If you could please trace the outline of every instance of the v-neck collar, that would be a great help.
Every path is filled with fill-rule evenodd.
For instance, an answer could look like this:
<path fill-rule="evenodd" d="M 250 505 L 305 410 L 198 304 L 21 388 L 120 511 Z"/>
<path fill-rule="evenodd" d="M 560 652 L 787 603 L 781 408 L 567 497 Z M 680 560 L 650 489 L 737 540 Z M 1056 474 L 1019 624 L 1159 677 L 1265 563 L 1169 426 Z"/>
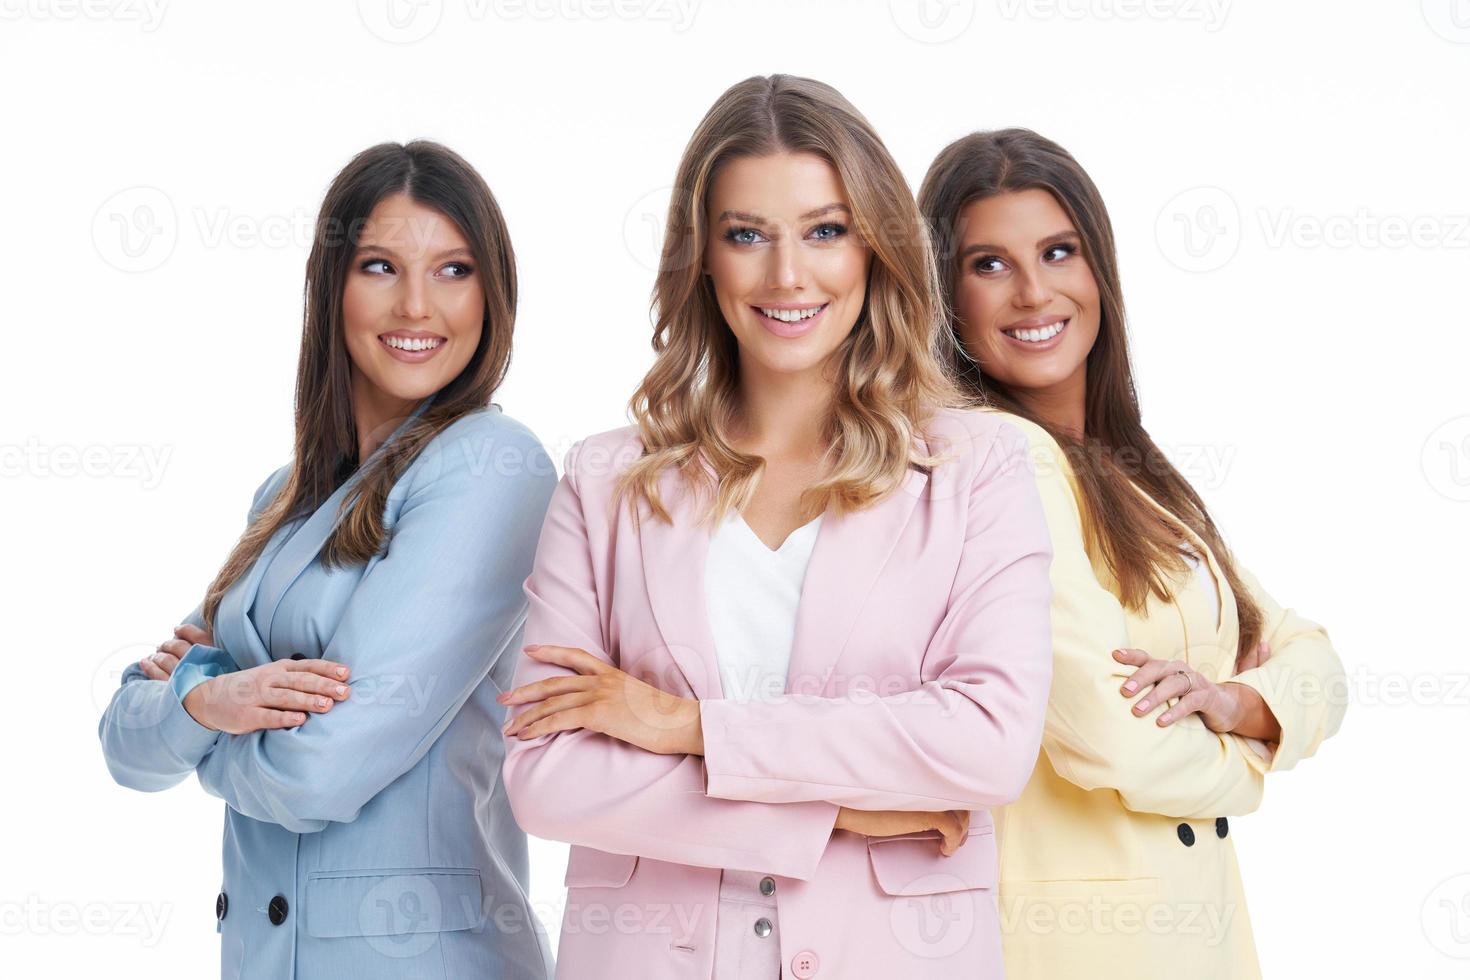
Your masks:
<path fill-rule="evenodd" d="M 777 557 L 788 554 L 808 537 L 814 537 L 814 532 L 819 533 L 823 514 L 791 531 L 776 548 L 771 548 L 753 529 L 739 512 L 734 512 L 731 520 L 747 538 L 750 543 L 756 546 L 767 555 Z"/>

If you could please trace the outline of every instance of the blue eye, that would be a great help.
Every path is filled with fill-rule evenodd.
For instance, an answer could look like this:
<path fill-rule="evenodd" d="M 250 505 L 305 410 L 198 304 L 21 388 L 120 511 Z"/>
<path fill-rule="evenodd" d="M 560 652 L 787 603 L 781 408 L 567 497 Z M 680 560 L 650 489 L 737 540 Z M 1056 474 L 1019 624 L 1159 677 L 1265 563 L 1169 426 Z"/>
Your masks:
<path fill-rule="evenodd" d="M 757 229 L 747 227 L 732 227 L 725 232 L 724 237 L 726 241 L 738 244 L 753 244 L 762 237 Z"/>
<path fill-rule="evenodd" d="M 811 234 L 821 240 L 828 241 L 837 239 L 845 235 L 849 229 L 841 223 L 829 222 L 818 225 Z"/>

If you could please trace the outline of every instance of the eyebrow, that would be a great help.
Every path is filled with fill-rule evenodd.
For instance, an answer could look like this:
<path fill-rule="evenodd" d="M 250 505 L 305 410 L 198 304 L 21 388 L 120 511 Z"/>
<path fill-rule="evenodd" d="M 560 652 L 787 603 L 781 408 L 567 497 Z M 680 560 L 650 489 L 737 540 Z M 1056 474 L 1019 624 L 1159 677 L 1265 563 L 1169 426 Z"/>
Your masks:
<path fill-rule="evenodd" d="M 1039 248 L 1071 240 L 1081 241 L 1081 235 L 1074 230 L 1067 230 L 1052 234 L 1038 241 L 1035 246 Z M 1006 249 L 1002 246 L 986 243 L 978 243 L 965 247 L 959 254 L 956 261 L 962 261 L 970 255 L 979 252 L 986 252 L 1007 253 Z"/>
<path fill-rule="evenodd" d="M 743 221 L 755 224 L 764 224 L 768 221 L 757 214 L 726 209 L 716 218 L 716 222 L 731 220 Z M 839 202 L 825 205 L 806 212 L 798 216 L 798 220 L 808 220 L 830 213 L 839 212 L 851 213 L 847 205 Z"/>
<path fill-rule="evenodd" d="M 363 243 L 358 245 L 355 254 L 366 252 L 376 252 L 395 259 L 400 257 L 389 247 L 370 243 Z M 473 257 L 473 253 L 468 247 L 457 247 L 442 251 L 431 258 L 436 261 L 452 256 L 460 255 Z"/>

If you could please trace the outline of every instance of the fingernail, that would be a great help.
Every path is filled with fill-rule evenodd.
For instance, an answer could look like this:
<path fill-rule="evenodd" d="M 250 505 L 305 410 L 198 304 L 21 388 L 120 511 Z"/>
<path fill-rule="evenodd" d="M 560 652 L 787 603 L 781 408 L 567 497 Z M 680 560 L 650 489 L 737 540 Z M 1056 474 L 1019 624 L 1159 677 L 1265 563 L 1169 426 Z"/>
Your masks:
<path fill-rule="evenodd" d="M 532 644 L 524 647 L 523 650 L 527 652 L 535 651 L 540 649 L 540 644 Z"/>
<path fill-rule="evenodd" d="M 337 676 L 340 678 L 345 678 L 347 675 L 347 669 L 344 667 L 339 667 L 336 671 Z"/>
<path fill-rule="evenodd" d="M 317 699 L 317 707 L 324 709 L 328 707 L 329 703 L 328 699 L 323 697 Z"/>
<path fill-rule="evenodd" d="M 1130 680 L 1124 684 L 1124 690 L 1130 692 L 1134 692 L 1137 688 L 1137 683 Z"/>
<path fill-rule="evenodd" d="M 1147 700 L 1143 700 L 1137 704 L 1137 709 L 1141 711 L 1147 710 L 1149 706 L 1149 702 Z"/>
<path fill-rule="evenodd" d="M 348 693 L 348 688 L 343 685 L 338 685 L 335 690 L 337 695 L 342 696 L 346 696 Z"/>
<path fill-rule="evenodd" d="M 1172 716 L 1167 713 L 1160 717 L 1160 724 L 1166 724 L 1172 721 Z"/>

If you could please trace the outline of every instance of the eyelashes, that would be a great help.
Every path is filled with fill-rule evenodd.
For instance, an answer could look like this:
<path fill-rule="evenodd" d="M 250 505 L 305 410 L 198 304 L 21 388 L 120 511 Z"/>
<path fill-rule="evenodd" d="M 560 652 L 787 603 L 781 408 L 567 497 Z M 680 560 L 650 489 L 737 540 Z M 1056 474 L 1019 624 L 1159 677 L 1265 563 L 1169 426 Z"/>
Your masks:
<path fill-rule="evenodd" d="M 388 260 L 380 258 L 369 258 L 361 261 L 358 265 L 359 272 L 374 274 L 390 274 L 395 271 L 392 265 Z M 473 266 L 464 262 L 451 262 L 442 267 L 442 270 L 455 269 L 460 270 L 457 274 L 449 277 L 453 279 L 462 279 L 471 276 L 475 271 Z M 374 266 L 382 266 L 382 270 L 374 270 Z"/>
<path fill-rule="evenodd" d="M 748 226 L 734 226 L 727 229 L 721 236 L 724 241 L 739 245 L 750 245 L 765 237 L 759 229 Z M 816 236 L 816 241 L 831 242 L 846 236 L 849 231 L 848 225 L 839 222 L 824 222 L 814 227 L 808 234 L 808 237 Z M 746 235 L 758 236 L 754 239 L 746 238 Z"/>
<path fill-rule="evenodd" d="M 1048 262 L 1047 257 L 1057 253 L 1063 253 L 1049 262 L 1059 262 L 1076 255 L 1080 254 L 1080 244 L 1073 242 L 1064 242 L 1049 246 L 1042 252 L 1043 260 Z M 984 267 L 988 264 L 993 263 L 1005 264 L 1003 259 L 994 255 L 981 255 L 972 262 L 970 268 L 977 274 L 983 275 L 999 271 L 998 269 Z"/>

